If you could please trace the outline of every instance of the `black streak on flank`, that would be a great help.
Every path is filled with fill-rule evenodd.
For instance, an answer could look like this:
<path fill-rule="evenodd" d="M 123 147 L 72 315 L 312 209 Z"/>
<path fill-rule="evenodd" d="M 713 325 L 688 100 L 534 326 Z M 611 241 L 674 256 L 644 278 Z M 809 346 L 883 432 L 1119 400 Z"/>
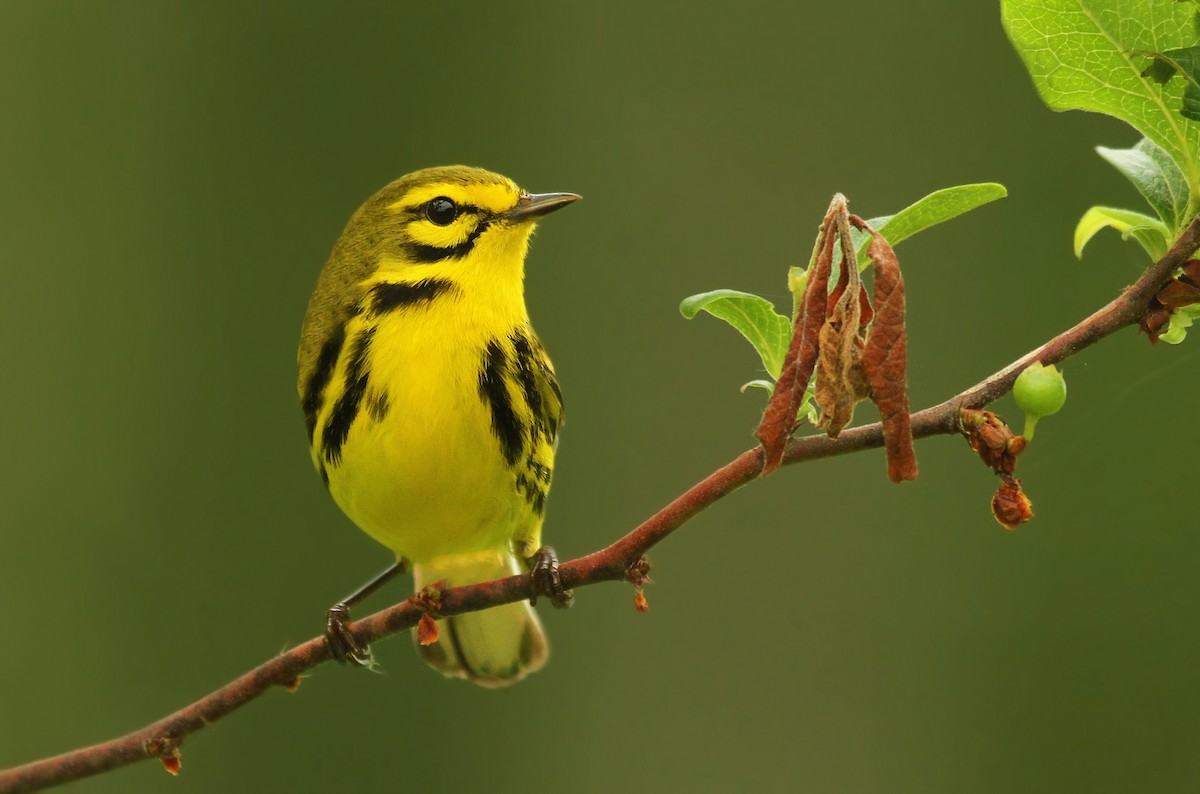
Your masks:
<path fill-rule="evenodd" d="M 403 244 L 402 248 L 407 257 L 412 261 L 419 264 L 430 264 L 449 259 L 460 259 L 469 254 L 478 238 L 490 225 L 488 221 L 480 221 L 464 241 L 453 246 L 442 247 L 423 244 L 409 241 Z"/>
<path fill-rule="evenodd" d="M 322 439 L 322 456 L 326 462 L 332 465 L 339 465 L 341 458 L 341 449 L 348 435 L 351 426 L 358 415 L 368 383 L 367 359 L 375 328 L 370 327 L 360 333 L 353 341 L 349 360 L 347 364 L 344 389 L 336 404 L 324 429 Z"/>
<path fill-rule="evenodd" d="M 506 356 L 498 340 L 492 340 L 487 346 L 479 376 L 479 394 L 491 410 L 491 430 L 500 443 L 501 450 L 507 463 L 512 467 L 521 455 L 525 433 L 514 411 L 505 380 L 507 365 Z"/>
<path fill-rule="evenodd" d="M 524 473 L 516 475 L 516 486 L 519 492 L 524 495 L 526 500 L 535 514 L 540 516 L 544 514 L 547 495 L 547 489 L 540 486 L 530 480 Z"/>
<path fill-rule="evenodd" d="M 545 408 L 533 369 L 536 364 L 531 344 L 527 336 L 519 331 L 510 336 L 513 344 L 517 378 L 521 386 L 524 398 L 534 420 L 531 436 L 550 435 Z M 531 445 L 536 444 L 539 439 L 535 437 L 530 439 Z"/>
<path fill-rule="evenodd" d="M 379 422 L 386 418 L 390 405 L 390 401 L 388 392 L 372 388 L 367 395 L 367 409 L 369 414 L 374 421 Z"/>
<path fill-rule="evenodd" d="M 345 329 L 343 325 L 339 325 L 323 345 L 319 354 L 316 365 L 306 385 L 302 403 L 302 407 L 305 417 L 309 440 L 311 445 L 324 391 L 329 382 L 336 367 L 337 360 L 345 339 Z"/>
<path fill-rule="evenodd" d="M 372 309 L 377 315 L 409 307 L 428 305 L 441 295 L 458 291 L 457 287 L 450 281 L 443 279 L 428 278 L 412 283 L 379 283 L 372 288 Z"/>

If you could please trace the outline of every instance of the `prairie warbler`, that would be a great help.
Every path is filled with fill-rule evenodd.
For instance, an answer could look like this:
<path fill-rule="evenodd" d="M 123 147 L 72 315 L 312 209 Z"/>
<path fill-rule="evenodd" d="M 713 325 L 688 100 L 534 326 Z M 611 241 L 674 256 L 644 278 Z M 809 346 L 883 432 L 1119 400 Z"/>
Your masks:
<path fill-rule="evenodd" d="M 541 546 L 540 537 L 562 411 L 561 394 L 550 362 L 530 324 L 523 293 L 524 259 L 537 219 L 580 198 L 572 193 L 526 194 L 505 177 L 477 168 L 454 166 L 421 170 L 396 180 L 375 194 L 352 216 L 320 274 L 304 320 L 298 354 L 298 388 L 311 443 L 311 458 L 337 504 L 362 530 L 396 554 L 395 564 L 330 611 L 325 634 L 336 657 L 366 665 L 370 657 L 347 630 L 349 607 L 410 565 L 417 589 L 442 580 L 450 587 L 514 575 L 525 566 L 556 603 L 565 602 L 552 549 Z M 521 602 L 447 618 L 438 642 L 419 649 L 430 666 L 489 687 L 513 682 L 544 665 L 549 646 L 531 605 Z"/>

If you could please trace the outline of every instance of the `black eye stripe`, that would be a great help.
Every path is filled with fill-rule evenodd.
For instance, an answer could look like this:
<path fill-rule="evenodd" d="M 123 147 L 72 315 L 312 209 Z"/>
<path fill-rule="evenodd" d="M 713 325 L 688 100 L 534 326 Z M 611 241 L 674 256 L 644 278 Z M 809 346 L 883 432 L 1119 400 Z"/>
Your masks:
<path fill-rule="evenodd" d="M 426 213 L 429 202 L 422 203 L 403 210 L 404 214 L 412 220 L 427 220 Z M 480 216 L 487 214 L 483 209 L 473 205 L 457 203 L 458 215 L 457 220 L 465 215 Z"/>

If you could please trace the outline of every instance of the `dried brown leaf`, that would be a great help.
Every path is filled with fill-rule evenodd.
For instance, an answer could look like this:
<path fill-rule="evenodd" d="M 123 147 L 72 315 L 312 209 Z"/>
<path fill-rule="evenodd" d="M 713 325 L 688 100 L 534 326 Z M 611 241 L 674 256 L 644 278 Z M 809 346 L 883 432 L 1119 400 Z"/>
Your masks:
<path fill-rule="evenodd" d="M 755 435 L 764 447 L 764 464 L 760 476 L 765 476 L 780 466 L 787 442 L 795 428 L 797 414 L 816 365 L 820 330 L 824 323 L 827 309 L 828 284 L 833 257 L 835 213 L 840 209 L 845 213 L 846 199 L 838 193 L 834 198 L 820 228 L 816 253 L 803 297 L 803 310 L 797 315 L 792 338 L 779 377 Z"/>
<path fill-rule="evenodd" d="M 819 338 L 819 354 L 814 395 L 814 401 L 821 410 L 820 426 L 825 427 L 829 438 L 836 438 L 844 427 L 851 422 L 855 405 L 870 394 L 861 361 L 865 343 L 865 328 L 862 322 L 862 291 L 856 264 L 843 262 L 842 272 L 835 294 L 840 293 L 821 330 Z"/>
<path fill-rule="evenodd" d="M 780 466 L 787 442 L 795 428 L 798 409 L 815 370 L 814 400 L 821 413 L 820 423 L 832 439 L 851 421 L 855 404 L 870 395 L 880 408 L 889 466 L 889 477 L 896 482 L 917 477 L 917 468 L 912 443 L 905 372 L 906 352 L 903 284 L 895 255 L 886 241 L 860 219 L 849 214 L 846 198 L 838 193 L 833 200 L 822 223 L 788 351 L 780 375 L 756 434 L 764 448 L 763 476 Z M 850 223 L 873 234 L 868 251 L 876 266 L 876 307 L 872 305 L 860 280 L 853 238 L 850 233 Z M 841 248 L 839 277 L 833 292 L 829 292 L 836 244 Z"/>
<path fill-rule="evenodd" d="M 982 461 L 997 474 L 1006 477 L 1012 475 L 1015 469 L 1016 457 L 1025 449 L 1026 443 L 1022 436 L 1015 436 L 1004 420 L 994 413 L 989 411 L 972 409 L 965 409 L 960 412 L 960 423 L 963 432 L 972 450 L 978 453 Z"/>
<path fill-rule="evenodd" d="M 911 430 L 906 377 L 906 340 L 904 287 L 897 259 L 891 247 L 882 236 L 862 223 L 860 227 L 871 232 L 872 238 L 867 251 L 874 264 L 874 318 L 862 357 L 863 367 L 869 381 L 873 400 L 879 408 L 883 426 L 889 478 L 894 482 L 914 479 L 918 475 Z"/>
<path fill-rule="evenodd" d="M 992 512 L 997 521 L 1007 529 L 1014 530 L 1033 517 L 1032 505 L 1021 489 L 1020 481 L 1011 477 L 1006 477 L 1000 486 L 992 501 Z"/>
<path fill-rule="evenodd" d="M 814 401 L 821 410 L 820 426 L 825 427 L 829 438 L 836 438 L 852 418 L 855 405 L 870 394 L 861 362 L 867 330 L 872 310 L 861 284 L 856 255 L 850 234 L 848 213 L 843 205 L 836 217 L 838 236 L 842 251 L 838 281 L 829 297 L 826 319 L 819 336 L 819 354 L 814 397 Z"/>
<path fill-rule="evenodd" d="M 1170 280 L 1149 302 L 1139 330 L 1147 333 L 1152 344 L 1156 344 L 1160 336 L 1165 333 L 1169 325 L 1171 312 L 1176 309 L 1200 302 L 1200 260 L 1193 259 L 1183 263 L 1181 275 Z"/>
<path fill-rule="evenodd" d="M 1165 308 L 1172 310 L 1200 302 L 1200 287 L 1185 282 L 1178 279 L 1173 279 L 1156 295 L 1157 299 Z"/>
<path fill-rule="evenodd" d="M 422 646 L 426 646 L 431 645 L 437 642 L 439 638 L 439 629 L 435 620 L 427 614 L 422 614 L 417 625 L 416 633 L 418 644 Z"/>

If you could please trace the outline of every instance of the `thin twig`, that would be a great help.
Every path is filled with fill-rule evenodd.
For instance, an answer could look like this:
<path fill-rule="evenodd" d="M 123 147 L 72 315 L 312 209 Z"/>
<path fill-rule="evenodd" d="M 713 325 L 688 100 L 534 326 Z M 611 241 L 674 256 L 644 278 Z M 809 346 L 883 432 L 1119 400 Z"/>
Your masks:
<path fill-rule="evenodd" d="M 264 693 L 272 686 L 294 687 L 300 675 L 331 658 L 323 638 L 314 638 L 272 659 L 190 705 L 142 729 L 110 741 L 0 772 L 0 794 L 34 791 L 151 758 L 175 759 L 184 738 Z M 913 438 L 958 433 L 961 408 L 979 408 L 1008 393 L 1020 371 L 1034 361 L 1056 364 L 1122 328 L 1139 322 L 1151 299 L 1200 245 L 1200 217 L 1191 223 L 1170 250 L 1119 297 L 1089 317 L 955 397 L 912 415 Z M 564 586 L 574 588 L 605 581 L 636 579 L 635 568 L 646 552 L 699 512 L 759 476 L 763 460 L 761 448 L 753 448 L 706 477 L 611 546 L 559 566 Z M 529 598 L 532 594 L 528 576 L 517 576 L 443 591 L 439 615 L 450 616 Z M 791 441 L 784 455 L 785 465 L 883 446 L 881 423 L 848 429 L 834 439 L 813 435 Z M 422 615 L 421 607 L 406 601 L 354 622 L 353 632 L 359 643 L 368 644 L 415 625 Z"/>

